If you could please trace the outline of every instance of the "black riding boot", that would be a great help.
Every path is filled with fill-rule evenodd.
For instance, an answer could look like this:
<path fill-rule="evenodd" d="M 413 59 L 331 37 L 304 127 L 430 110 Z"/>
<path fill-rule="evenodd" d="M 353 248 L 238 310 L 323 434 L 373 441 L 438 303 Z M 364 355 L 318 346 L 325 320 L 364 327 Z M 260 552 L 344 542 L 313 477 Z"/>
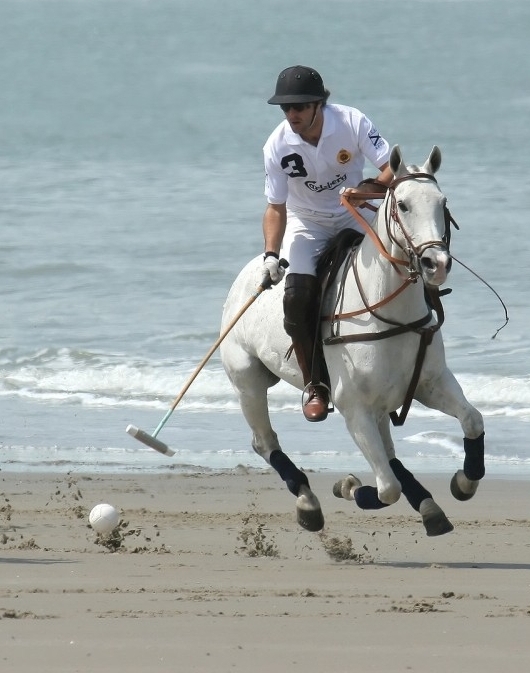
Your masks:
<path fill-rule="evenodd" d="M 317 278 L 313 276 L 304 274 L 289 274 L 285 282 L 284 305 L 284 326 L 287 333 L 292 338 L 294 351 L 303 376 L 304 385 L 307 389 L 308 397 L 303 407 L 303 412 L 306 419 L 315 422 L 325 420 L 328 414 L 329 396 L 329 389 L 321 380 L 321 372 L 323 361 L 323 354 L 319 343 L 315 349 L 315 340 L 318 324 L 318 301 L 319 295 Z"/>

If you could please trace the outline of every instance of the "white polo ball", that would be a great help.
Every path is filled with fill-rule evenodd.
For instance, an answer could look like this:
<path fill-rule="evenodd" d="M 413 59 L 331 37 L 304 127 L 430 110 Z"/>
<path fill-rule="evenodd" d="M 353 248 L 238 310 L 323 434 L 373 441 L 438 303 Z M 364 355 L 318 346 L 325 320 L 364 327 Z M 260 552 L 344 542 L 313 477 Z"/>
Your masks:
<path fill-rule="evenodd" d="M 94 506 L 89 515 L 89 522 L 92 527 L 98 534 L 105 535 L 109 534 L 118 526 L 120 519 L 120 514 L 116 508 L 109 504 L 103 503 Z"/>

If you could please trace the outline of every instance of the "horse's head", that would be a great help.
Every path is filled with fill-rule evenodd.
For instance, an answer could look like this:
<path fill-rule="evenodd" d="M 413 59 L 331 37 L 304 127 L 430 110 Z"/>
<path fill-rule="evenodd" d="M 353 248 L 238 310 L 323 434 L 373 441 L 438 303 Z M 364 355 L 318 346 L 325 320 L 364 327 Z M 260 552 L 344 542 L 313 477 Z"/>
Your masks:
<path fill-rule="evenodd" d="M 451 259 L 446 242 L 446 199 L 440 190 L 434 176 L 441 164 L 441 153 L 438 147 L 434 146 L 428 158 L 422 167 L 405 165 L 400 148 L 396 144 L 391 151 L 389 164 L 395 177 L 389 188 L 385 212 L 387 232 L 390 239 L 409 259 L 412 270 L 420 274 L 427 286 L 437 287 L 444 283 L 451 266 Z"/>

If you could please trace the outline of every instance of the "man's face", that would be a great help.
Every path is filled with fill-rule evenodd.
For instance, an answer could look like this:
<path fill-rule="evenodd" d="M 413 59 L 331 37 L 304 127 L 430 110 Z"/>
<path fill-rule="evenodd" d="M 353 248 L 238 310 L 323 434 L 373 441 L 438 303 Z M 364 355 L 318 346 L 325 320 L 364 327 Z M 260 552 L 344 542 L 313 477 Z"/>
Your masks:
<path fill-rule="evenodd" d="M 311 102 L 309 103 L 305 103 L 283 104 L 280 106 L 293 132 L 298 134 L 302 134 L 308 132 L 314 121 L 314 117 L 316 109 L 319 104 L 318 102 Z"/>

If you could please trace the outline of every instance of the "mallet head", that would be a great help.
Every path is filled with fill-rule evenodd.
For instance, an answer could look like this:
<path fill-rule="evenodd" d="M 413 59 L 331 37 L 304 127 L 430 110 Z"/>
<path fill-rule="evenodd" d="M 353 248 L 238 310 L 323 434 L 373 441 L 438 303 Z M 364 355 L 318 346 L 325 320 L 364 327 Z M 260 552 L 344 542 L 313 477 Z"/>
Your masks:
<path fill-rule="evenodd" d="M 126 432 L 138 440 L 151 448 L 167 456 L 172 456 L 176 453 L 164 443 L 151 435 L 133 425 L 127 425 Z"/>

